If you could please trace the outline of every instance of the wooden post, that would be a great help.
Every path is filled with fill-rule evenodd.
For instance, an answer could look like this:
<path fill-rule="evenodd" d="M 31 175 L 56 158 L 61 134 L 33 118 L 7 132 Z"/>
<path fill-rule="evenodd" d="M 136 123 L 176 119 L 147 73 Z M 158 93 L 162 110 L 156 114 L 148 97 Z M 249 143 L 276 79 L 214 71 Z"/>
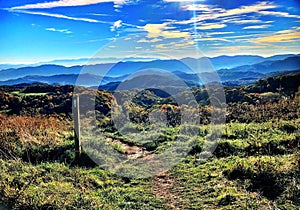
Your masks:
<path fill-rule="evenodd" d="M 75 150 L 76 160 L 79 160 L 80 155 L 81 151 L 81 147 L 80 132 L 80 120 L 79 99 L 79 95 L 75 95 L 73 98 L 73 107 L 74 123 L 74 127 L 75 145 Z"/>

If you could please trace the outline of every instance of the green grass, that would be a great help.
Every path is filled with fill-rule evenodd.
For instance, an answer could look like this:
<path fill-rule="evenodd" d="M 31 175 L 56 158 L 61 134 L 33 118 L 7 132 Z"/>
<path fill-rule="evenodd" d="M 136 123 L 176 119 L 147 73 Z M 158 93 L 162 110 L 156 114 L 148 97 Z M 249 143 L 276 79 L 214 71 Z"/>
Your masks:
<path fill-rule="evenodd" d="M 263 209 L 268 205 L 282 209 L 296 209 L 299 205 L 299 201 L 297 197 L 300 191 L 300 180 L 297 174 L 299 171 L 299 165 L 297 165 L 295 155 L 274 156 L 266 156 L 241 158 L 235 156 L 223 158 L 213 158 L 200 165 L 195 156 L 190 156 L 172 170 L 172 175 L 177 182 L 171 191 L 178 193 L 179 197 L 178 202 L 175 206 L 183 206 L 188 209 L 198 208 L 203 209 Z M 274 183 L 260 183 L 261 189 L 257 186 L 259 179 L 265 172 L 270 179 L 276 177 Z M 244 178 L 242 172 L 236 173 L 238 177 L 232 177 L 228 175 L 241 166 L 242 163 L 242 170 L 252 174 Z M 281 192 L 275 199 L 270 199 L 270 194 L 279 187 Z M 264 191 L 270 187 L 270 191 Z"/>
<path fill-rule="evenodd" d="M 209 129 L 207 125 L 198 127 L 185 125 L 181 133 L 178 127 L 174 128 L 170 127 L 162 129 L 156 136 L 154 142 L 141 141 L 138 135 L 132 134 L 131 138 L 122 137 L 119 133 L 110 133 L 104 134 L 108 137 L 114 138 L 140 146 L 148 146 L 156 153 L 161 153 L 173 144 L 175 139 L 179 136 L 185 139 L 192 140 L 193 146 L 192 152 L 169 171 L 166 177 L 162 179 L 167 183 L 159 183 L 156 178 L 139 179 L 119 177 L 97 166 L 91 165 L 83 154 L 82 161 L 78 166 L 72 162 L 73 154 L 72 138 L 69 128 L 53 127 L 56 131 L 56 143 L 48 141 L 43 134 L 43 129 L 29 129 L 28 132 L 36 143 L 27 142 L 23 139 L 10 134 L 15 128 L 16 122 L 25 123 L 31 118 L 10 117 L 11 122 L 6 129 L 1 131 L 3 145 L 16 151 L 14 158 L 0 158 L 0 203 L 14 209 L 172 209 L 172 206 L 181 209 L 300 209 L 300 157 L 299 148 L 300 144 L 299 119 L 287 121 L 271 121 L 263 123 L 252 123 L 248 124 L 236 123 L 227 124 L 218 146 L 214 152 L 214 156 L 204 162 L 200 162 L 199 155 Z M 26 144 L 35 146 L 30 149 L 31 162 L 21 157 L 29 151 L 23 148 Z M 48 123 L 44 118 L 35 122 L 36 128 Z M 111 148 L 122 153 L 122 149 L 119 144 L 114 144 Z M 90 143 L 101 145 L 101 140 L 94 140 Z M 191 132 L 199 132 L 199 137 L 192 137 Z M 144 140 L 151 139 L 150 134 L 146 132 Z M 158 196 L 158 191 L 153 189 L 160 189 L 162 196 Z M 4 144 L 4 138 L 10 144 Z M 50 122 L 56 122 L 54 118 Z M 71 126 L 67 122 L 65 126 Z M 150 142 L 154 144 L 152 149 Z M 167 180 L 171 180 L 168 185 Z"/>
<path fill-rule="evenodd" d="M 30 207 L 32 209 L 40 209 L 48 207 L 56 209 L 76 209 L 84 207 L 91 209 L 117 209 L 121 208 L 132 209 L 146 208 L 163 207 L 163 203 L 159 200 L 154 198 L 149 183 L 142 180 L 133 180 L 129 183 L 125 183 L 122 179 L 115 176 L 99 168 L 90 169 L 77 167 L 71 167 L 64 164 L 56 163 L 42 163 L 34 166 L 20 161 L 4 161 L 0 160 L 0 187 L 2 194 L 1 201 L 7 205 L 17 209 L 25 209 Z"/>
<path fill-rule="evenodd" d="M 27 96 L 43 96 L 48 94 L 46 93 L 25 93 L 18 91 L 14 91 L 10 93 L 13 95 L 22 97 Z"/>

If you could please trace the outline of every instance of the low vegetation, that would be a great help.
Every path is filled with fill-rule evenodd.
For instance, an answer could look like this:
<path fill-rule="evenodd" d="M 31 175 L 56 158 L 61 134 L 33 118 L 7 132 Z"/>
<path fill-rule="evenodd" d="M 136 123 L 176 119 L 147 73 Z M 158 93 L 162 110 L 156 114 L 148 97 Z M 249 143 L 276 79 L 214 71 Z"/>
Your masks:
<path fill-rule="evenodd" d="M 300 150 L 299 85 L 285 82 L 291 77 L 278 77 L 259 82 L 253 86 L 226 88 L 228 103 L 225 126 L 222 131 L 218 145 L 210 158 L 202 162 L 205 138 L 209 132 L 210 112 L 211 108 L 206 90 L 199 88 L 192 90 L 200 106 L 201 125 L 180 125 L 180 109 L 189 108 L 188 104 L 184 106 L 178 106 L 172 97 L 162 93 L 155 89 L 144 91 L 139 95 L 126 107 L 118 112 L 127 112 L 130 117 L 130 123 L 126 123 L 117 129 L 112 118 L 110 111 L 118 101 L 114 101 L 114 96 L 107 91 L 82 89 L 84 100 L 91 100 L 90 91 L 97 94 L 96 100 L 97 132 L 102 134 L 103 139 L 92 139 L 94 144 L 106 142 L 117 152 L 133 158 L 141 158 L 160 154 L 172 145 L 177 137 L 191 142 L 191 150 L 178 164 L 169 170 L 153 177 L 143 178 L 121 177 L 95 164 L 84 151 L 79 161 L 75 162 L 73 123 L 71 116 L 72 86 L 13 86 L 0 88 L 0 206 L 5 206 L 10 209 L 300 209 Z M 150 132 L 153 125 L 149 120 L 149 113 L 155 113 L 167 115 L 167 126 L 162 126 L 156 133 Z M 191 109 L 191 116 L 197 115 L 196 111 Z M 125 91 L 113 94 L 129 94 Z M 143 139 L 139 134 L 143 132 Z M 280 88 L 280 92 L 275 88 Z"/>

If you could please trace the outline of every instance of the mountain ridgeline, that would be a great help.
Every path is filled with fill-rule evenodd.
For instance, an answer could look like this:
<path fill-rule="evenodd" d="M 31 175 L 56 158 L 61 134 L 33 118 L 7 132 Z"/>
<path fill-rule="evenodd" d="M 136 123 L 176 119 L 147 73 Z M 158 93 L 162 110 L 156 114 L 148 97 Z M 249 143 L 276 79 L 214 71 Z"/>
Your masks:
<path fill-rule="evenodd" d="M 116 63 L 108 63 L 82 66 L 80 65 L 68 67 L 59 65 L 49 64 L 37 66 L 31 66 L 18 68 L 6 69 L 0 71 L 0 85 L 13 85 L 25 83 L 31 84 L 36 83 L 44 83 L 54 85 L 64 85 L 68 84 L 72 85 L 76 84 L 81 86 L 92 87 L 100 86 L 101 89 L 114 90 L 122 81 L 131 82 L 138 80 L 134 78 L 147 76 L 150 81 L 158 80 L 154 78 L 160 77 L 160 85 L 168 84 L 172 86 L 182 85 L 179 80 L 184 81 L 188 86 L 197 87 L 200 85 L 204 85 L 209 82 L 220 81 L 227 85 L 246 85 L 255 83 L 257 80 L 280 75 L 300 71 L 300 55 L 287 55 L 279 55 L 266 58 L 258 56 L 221 56 L 213 58 L 203 57 L 198 59 L 192 58 L 184 58 L 180 60 L 162 60 L 140 61 L 128 61 Z M 138 74 L 141 70 L 144 74 Z M 170 80 L 170 72 L 172 75 Z M 158 76 L 157 72 L 160 72 Z"/>
<path fill-rule="evenodd" d="M 0 86 L 0 108 L 7 111 L 12 114 L 19 114 L 23 111 L 30 112 L 45 114 L 53 114 L 70 113 L 72 105 L 72 98 L 74 86 L 70 85 L 66 85 L 28 84 L 20 84 L 12 86 Z M 97 92 L 96 100 L 100 103 L 96 106 L 96 110 L 104 114 L 108 113 L 111 106 L 112 97 L 124 96 L 129 93 L 125 89 L 136 88 L 141 88 L 131 101 L 137 105 L 146 109 L 157 106 L 168 104 L 173 106 L 177 106 L 176 100 L 170 94 L 173 88 L 178 96 L 185 97 L 187 92 L 192 92 L 197 102 L 202 106 L 206 106 L 210 104 L 210 97 L 208 93 L 214 94 L 214 89 L 210 90 L 206 87 L 192 88 L 190 91 L 184 88 L 180 89 L 175 85 L 179 82 L 174 79 L 169 83 L 171 87 L 162 89 L 158 88 L 149 88 L 147 83 L 164 83 L 164 80 L 155 80 L 150 76 L 144 78 L 144 83 L 138 83 L 141 87 L 134 87 L 130 85 L 137 83 L 127 83 L 126 81 L 117 89 L 114 87 L 109 87 L 115 91 L 113 92 L 102 90 L 97 90 L 83 87 L 79 87 L 87 97 L 90 91 Z M 226 99 L 226 103 L 230 104 L 235 103 L 243 104 L 245 102 L 249 104 L 256 105 L 257 101 L 264 103 L 268 101 L 277 101 L 281 98 L 288 97 L 292 99 L 297 97 L 300 101 L 300 72 L 267 78 L 260 80 L 251 85 L 246 86 L 228 87 L 224 87 Z M 92 97 L 88 97 L 83 101 L 87 102 L 90 101 Z M 134 78 L 134 80 L 139 78 Z"/>

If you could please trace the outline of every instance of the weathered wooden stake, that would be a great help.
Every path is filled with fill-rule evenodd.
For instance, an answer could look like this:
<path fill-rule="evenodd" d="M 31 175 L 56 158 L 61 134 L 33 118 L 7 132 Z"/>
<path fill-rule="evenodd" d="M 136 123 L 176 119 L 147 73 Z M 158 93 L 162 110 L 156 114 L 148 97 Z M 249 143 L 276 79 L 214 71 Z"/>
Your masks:
<path fill-rule="evenodd" d="M 79 99 L 79 95 L 75 95 L 73 98 L 73 105 L 74 123 L 74 127 L 75 145 L 75 150 L 76 160 L 79 160 L 80 155 L 81 151 L 81 147 L 80 132 L 80 120 Z"/>

